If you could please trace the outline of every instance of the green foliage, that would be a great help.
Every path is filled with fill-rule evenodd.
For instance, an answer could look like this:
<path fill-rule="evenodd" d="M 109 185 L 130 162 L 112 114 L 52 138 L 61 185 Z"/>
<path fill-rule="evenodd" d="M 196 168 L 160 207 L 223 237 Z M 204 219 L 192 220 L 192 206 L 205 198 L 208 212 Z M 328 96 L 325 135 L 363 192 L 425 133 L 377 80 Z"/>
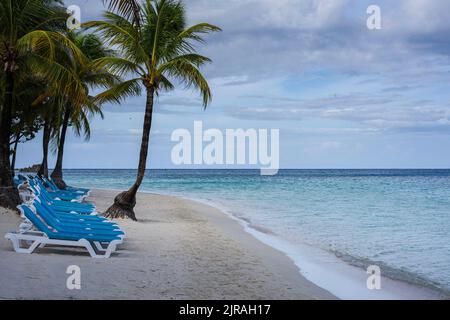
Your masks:
<path fill-rule="evenodd" d="M 155 89 L 156 93 L 162 90 L 172 90 L 175 86 L 173 81 L 181 82 L 187 88 L 193 88 L 199 91 L 203 99 L 204 108 L 211 102 L 211 91 L 205 78 L 200 71 L 200 68 L 212 60 L 197 53 L 195 43 L 204 43 L 204 36 L 211 32 L 220 31 L 220 28 L 204 22 L 187 28 L 185 9 L 181 1 L 169 0 L 147 0 L 143 2 L 131 1 L 110 1 L 110 8 L 115 9 L 116 13 L 111 11 L 104 13 L 104 21 L 92 21 L 85 24 L 86 27 L 95 29 L 101 37 L 120 52 L 120 57 L 107 57 L 96 60 L 96 64 L 120 76 L 128 76 L 132 78 L 126 84 L 112 88 L 110 92 L 133 94 L 135 85 L 141 83 L 146 87 Z M 135 5 L 139 5 L 138 17 L 136 17 Z"/>
<path fill-rule="evenodd" d="M 2 64 L 0 71 L 0 111 L 3 110 L 6 84 L 5 71 L 14 73 L 14 87 L 10 139 L 10 143 L 32 140 L 45 123 L 50 124 L 53 141 L 57 146 L 64 113 L 70 112 L 69 124 L 78 136 L 90 137 L 90 120 L 95 115 L 103 116 L 102 105 L 106 103 L 119 103 L 125 98 L 141 94 L 142 87 L 154 89 L 157 95 L 160 91 L 174 90 L 176 83 L 199 90 L 205 108 L 211 100 L 211 89 L 199 69 L 211 60 L 196 52 L 196 44 L 204 44 L 204 36 L 211 32 L 220 31 L 218 27 L 205 23 L 189 27 L 186 24 L 186 13 L 182 2 L 174 0 L 107 0 L 109 10 L 104 15 L 104 21 L 93 21 L 85 24 L 85 28 L 94 28 L 97 34 L 82 32 L 70 32 L 65 29 L 66 20 L 68 16 L 62 0 L 0 0 L 0 60 Z M 93 91 L 102 93 L 93 95 Z"/>
<path fill-rule="evenodd" d="M 53 139 L 57 145 L 59 137 L 59 130 L 62 125 L 62 116 L 66 110 L 70 109 L 70 124 L 77 135 L 83 135 L 87 140 L 90 136 L 89 122 L 93 115 L 98 114 L 102 116 L 101 105 L 111 99 L 119 99 L 107 93 L 101 95 L 102 98 L 89 95 L 94 89 L 107 90 L 121 82 L 120 78 L 94 62 L 94 60 L 114 55 L 114 51 L 107 49 L 96 35 L 79 32 L 73 33 L 66 30 L 66 20 L 68 16 L 62 2 L 58 0 L 0 0 L 0 59 L 3 63 L 0 73 L 0 111 L 3 107 L 5 88 L 5 71 L 9 70 L 14 73 L 14 88 L 10 138 L 10 142 L 15 142 L 19 136 L 22 142 L 34 138 L 46 120 L 51 125 Z"/>

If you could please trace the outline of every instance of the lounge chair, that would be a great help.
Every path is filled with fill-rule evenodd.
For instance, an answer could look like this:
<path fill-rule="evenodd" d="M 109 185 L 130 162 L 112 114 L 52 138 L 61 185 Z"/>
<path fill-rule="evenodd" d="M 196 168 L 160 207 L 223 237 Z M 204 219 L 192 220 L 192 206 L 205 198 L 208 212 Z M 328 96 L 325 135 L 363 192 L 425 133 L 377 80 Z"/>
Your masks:
<path fill-rule="evenodd" d="M 70 213 L 74 211 L 80 214 L 95 214 L 95 205 L 88 203 L 76 203 L 68 202 L 56 199 L 50 198 L 46 192 L 37 186 L 34 186 L 30 184 L 30 186 L 36 198 L 43 203 L 49 206 L 51 206 L 54 210 L 63 212 Z"/>
<path fill-rule="evenodd" d="M 86 204 L 86 206 L 71 204 L 67 204 L 61 201 L 54 200 L 50 200 L 43 195 L 40 195 L 36 197 L 43 205 L 47 207 L 51 207 L 53 211 L 59 212 L 62 213 L 74 213 L 86 215 L 97 215 L 95 207 Z"/>
<path fill-rule="evenodd" d="M 93 229 L 88 230 L 70 229 L 57 225 L 50 226 L 43 217 L 36 213 L 28 205 L 21 205 L 18 208 L 27 219 L 36 227 L 38 231 L 16 232 L 10 232 L 4 236 L 12 242 L 14 250 L 19 253 L 25 253 L 30 254 L 34 252 L 38 247 L 42 248 L 48 245 L 52 245 L 76 247 L 82 247 L 86 249 L 93 258 L 109 258 L 111 254 L 115 251 L 118 245 L 123 243 L 123 236 L 97 230 Z M 23 241 L 32 243 L 26 249 L 21 246 Z"/>
<path fill-rule="evenodd" d="M 90 191 L 89 189 L 83 188 L 78 188 L 67 186 L 66 190 L 62 190 L 58 188 L 54 182 L 50 179 L 48 179 L 44 177 L 42 177 L 42 180 L 54 191 L 69 191 L 89 195 Z"/>
<path fill-rule="evenodd" d="M 85 189 L 80 190 L 71 188 L 65 189 L 59 189 L 51 180 L 44 178 L 39 178 L 40 182 L 43 186 L 48 188 L 50 192 L 61 193 L 66 194 L 70 194 L 78 196 L 87 196 L 90 191 L 91 190 Z"/>
<path fill-rule="evenodd" d="M 45 192 L 48 196 L 49 198 L 61 200 L 68 202 L 82 202 L 86 196 L 84 195 L 69 193 L 57 193 L 48 191 L 47 189 L 39 179 L 35 178 L 30 178 L 28 181 L 31 187 L 35 187 L 34 188 L 39 190 L 39 192 Z"/>
<path fill-rule="evenodd" d="M 61 191 L 48 191 L 44 185 L 39 179 L 35 179 L 35 186 L 38 187 L 47 193 L 49 197 L 70 202 L 83 202 L 87 196 L 88 195 L 73 192 Z"/>
<path fill-rule="evenodd" d="M 40 203 L 36 199 L 33 204 L 33 205 L 36 210 L 44 219 L 49 225 L 53 226 L 53 224 L 74 228 L 92 228 L 96 230 L 103 230 L 116 231 L 116 234 L 124 235 L 123 231 L 120 228 L 117 224 L 105 218 L 96 216 L 86 216 L 75 214 L 62 214 L 53 212 L 52 210 L 45 207 Z"/>

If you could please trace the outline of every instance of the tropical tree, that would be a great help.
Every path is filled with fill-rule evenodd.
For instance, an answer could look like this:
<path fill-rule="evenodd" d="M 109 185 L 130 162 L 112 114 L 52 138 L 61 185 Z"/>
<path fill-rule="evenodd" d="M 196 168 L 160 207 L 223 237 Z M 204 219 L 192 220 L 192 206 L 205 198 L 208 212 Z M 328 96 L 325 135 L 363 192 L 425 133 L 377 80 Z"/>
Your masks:
<path fill-rule="evenodd" d="M 42 125 L 43 132 L 42 145 L 43 159 L 41 163 L 40 167 L 38 171 L 38 175 L 42 177 L 49 178 L 48 161 L 48 157 L 50 141 L 59 133 L 58 128 L 56 124 L 56 116 L 61 108 L 58 103 L 58 99 L 53 99 L 56 97 L 50 96 L 52 97 L 47 97 L 46 106 L 42 111 L 41 116 L 43 120 L 43 127 Z"/>
<path fill-rule="evenodd" d="M 52 179 L 57 186 L 62 189 L 66 189 L 66 184 L 63 179 L 63 157 L 67 131 L 69 127 L 73 128 L 76 135 L 81 137 L 82 133 L 87 141 L 90 137 L 90 120 L 93 116 L 100 115 L 103 119 L 103 114 L 101 110 L 101 104 L 117 97 L 111 97 L 111 94 L 120 94 L 120 92 L 109 91 L 108 93 L 102 93 L 100 97 L 91 96 L 90 91 L 95 88 L 99 88 L 108 89 L 119 82 L 119 78 L 108 71 L 95 62 L 98 59 L 112 55 L 113 51 L 106 48 L 97 36 L 92 34 L 78 33 L 69 33 L 68 37 L 79 49 L 85 58 L 82 62 L 73 58 L 71 54 L 63 55 L 62 60 L 60 63 L 70 69 L 76 76 L 77 82 L 76 86 L 82 89 L 72 91 L 76 96 L 68 95 L 64 95 L 62 99 L 63 104 L 59 110 L 60 112 L 57 117 L 53 121 L 59 128 L 57 138 L 57 159 L 55 167 L 51 175 Z"/>
<path fill-rule="evenodd" d="M 28 75 L 18 81 L 16 88 L 16 93 L 14 97 L 14 105 L 12 119 L 12 123 L 10 139 L 10 143 L 12 156 L 11 163 L 11 169 L 13 176 L 14 174 L 15 164 L 17 156 L 17 150 L 19 143 L 24 143 L 33 139 L 41 128 L 43 123 L 41 116 L 41 112 L 44 106 L 43 101 L 37 102 L 38 98 L 45 86 L 44 82 L 33 75 Z"/>
<path fill-rule="evenodd" d="M 109 9 L 115 9 L 116 12 L 109 11 L 104 14 L 104 21 L 91 21 L 84 25 L 90 28 L 94 28 L 112 47 L 120 49 L 121 57 L 106 57 L 97 61 L 98 65 L 122 76 L 128 75 L 129 79 L 113 90 L 127 91 L 129 87 L 140 83 L 146 90 L 146 103 L 143 130 L 137 176 L 135 182 L 128 191 L 120 193 L 115 199 L 113 204 L 106 212 L 106 216 L 112 218 L 121 218 L 128 217 L 136 221 L 134 210 L 136 202 L 136 194 L 144 178 L 146 167 L 150 134 L 152 122 L 154 99 L 160 92 L 174 89 L 177 82 L 199 90 L 202 96 L 205 109 L 211 100 L 211 90 L 205 78 L 198 68 L 211 60 L 197 53 L 194 46 L 195 42 L 203 43 L 205 34 L 216 31 L 220 31 L 220 28 L 204 22 L 187 28 L 185 7 L 181 1 L 171 0 L 147 0 L 143 2 L 122 0 L 111 0 Z"/>
<path fill-rule="evenodd" d="M 48 0 L 0 0 L 0 60 L 2 64 L 0 71 L 3 98 L 2 98 L 0 118 L 0 206 L 14 208 L 20 201 L 17 191 L 13 184 L 10 159 L 10 140 L 14 110 L 14 99 L 18 83 L 23 75 L 33 72 L 29 63 L 37 54 L 51 60 L 53 48 L 53 42 L 57 41 L 68 44 L 58 32 L 45 30 L 52 30 L 57 24 L 66 19 L 65 11 L 62 7 L 60 1 Z M 57 76 L 62 76 L 65 72 L 60 72 Z"/>

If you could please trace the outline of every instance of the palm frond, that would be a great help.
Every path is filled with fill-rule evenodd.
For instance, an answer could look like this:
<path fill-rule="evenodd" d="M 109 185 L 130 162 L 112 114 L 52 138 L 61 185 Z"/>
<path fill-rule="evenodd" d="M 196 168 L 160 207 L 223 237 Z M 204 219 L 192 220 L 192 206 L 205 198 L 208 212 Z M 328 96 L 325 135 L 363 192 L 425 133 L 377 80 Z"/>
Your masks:
<path fill-rule="evenodd" d="M 206 80 L 198 68 L 188 60 L 179 58 L 181 59 L 175 59 L 171 61 L 164 65 L 164 69 L 159 70 L 160 73 L 177 79 L 183 83 L 188 88 L 194 88 L 199 90 L 201 95 L 203 99 L 203 105 L 205 109 L 211 100 L 212 96 L 210 88 Z"/>
<path fill-rule="evenodd" d="M 85 56 L 77 45 L 64 35 L 58 32 L 39 30 L 28 33 L 18 40 L 18 49 L 24 54 L 31 52 L 44 57 L 50 60 L 55 60 L 56 51 L 60 48 L 66 48 L 77 61 L 84 63 L 87 61 Z"/>
<path fill-rule="evenodd" d="M 141 76 L 145 75 L 146 71 L 140 66 L 132 61 L 123 58 L 117 57 L 104 57 L 93 61 L 92 67 L 99 68 L 108 70 L 110 73 L 115 74 L 119 76 L 123 76 L 127 74 L 137 73 Z"/>
<path fill-rule="evenodd" d="M 121 52 L 123 57 L 140 63 L 144 63 L 150 59 L 148 55 L 141 45 L 140 38 L 138 32 L 131 22 L 127 21 L 125 18 L 111 12 L 105 12 L 104 17 L 105 21 L 91 21 L 83 24 L 84 27 L 88 29 L 93 29 L 112 47 L 117 47 Z"/>
<path fill-rule="evenodd" d="M 108 9 L 115 11 L 105 13 L 105 21 L 94 21 L 83 24 L 89 28 L 93 28 L 113 47 L 121 51 L 121 56 L 112 58 L 108 57 L 95 61 L 96 67 L 103 69 L 122 77 L 126 75 L 140 75 L 137 79 L 130 80 L 121 86 L 115 86 L 96 98 L 117 102 L 121 100 L 113 97 L 119 93 L 123 93 L 127 96 L 137 94 L 135 86 L 137 82 L 140 90 L 142 83 L 136 81 L 145 81 L 145 86 L 153 86 L 156 92 L 174 90 L 174 82 L 179 82 L 190 88 L 199 90 L 203 98 L 203 104 L 205 108 L 211 101 L 211 91 L 207 82 L 200 70 L 202 66 L 211 61 L 210 59 L 197 53 L 195 45 L 204 43 L 206 34 L 222 30 L 218 26 L 206 23 L 202 23 L 187 27 L 186 11 L 182 1 L 178 0 L 145 0 L 139 7 L 139 24 L 134 23 L 131 13 L 130 2 L 110 0 Z"/>
<path fill-rule="evenodd" d="M 178 40 L 186 41 L 188 40 L 202 43 L 206 42 L 202 36 L 208 34 L 212 32 L 219 32 L 223 30 L 221 28 L 211 24 L 205 23 L 201 23 L 190 27 L 185 30 L 178 35 Z"/>
<path fill-rule="evenodd" d="M 174 58 L 159 66 L 159 70 L 165 70 L 166 68 L 170 68 L 170 66 L 178 61 L 184 61 L 192 64 L 196 66 L 196 67 L 200 67 L 203 65 L 213 61 L 209 58 L 195 53 L 189 53 L 187 54 L 181 55 Z"/>
<path fill-rule="evenodd" d="M 52 81 L 50 84 L 54 94 L 64 96 L 70 96 L 73 103 L 82 104 L 83 96 L 85 92 L 85 88 L 79 76 L 66 66 L 55 61 L 36 55 L 28 58 L 28 63 L 35 73 L 46 79 L 51 79 Z"/>
<path fill-rule="evenodd" d="M 175 87 L 164 75 L 160 75 L 158 81 L 158 86 L 160 90 L 170 91 L 175 89 Z M 155 92 L 158 93 L 158 92 L 159 91 Z"/>
<path fill-rule="evenodd" d="M 101 93 L 97 95 L 93 98 L 95 102 L 99 104 L 110 103 L 115 103 L 119 104 L 128 97 L 137 96 L 141 94 L 141 78 L 136 78 L 134 79 L 128 80 L 120 83 Z"/>
<path fill-rule="evenodd" d="M 117 12 L 128 19 L 132 21 L 133 25 L 139 26 L 141 21 L 141 8 L 140 1 L 136 0 L 101 0 L 105 3 L 108 3 L 108 10 Z"/>

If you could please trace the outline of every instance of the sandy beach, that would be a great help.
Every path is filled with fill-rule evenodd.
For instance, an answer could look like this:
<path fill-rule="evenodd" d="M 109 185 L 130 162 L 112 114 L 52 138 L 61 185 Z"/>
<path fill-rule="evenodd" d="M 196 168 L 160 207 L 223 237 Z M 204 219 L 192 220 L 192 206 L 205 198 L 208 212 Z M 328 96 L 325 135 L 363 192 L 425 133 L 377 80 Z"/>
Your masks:
<path fill-rule="evenodd" d="M 10 243 L 2 237 L 8 231 L 16 230 L 20 221 L 19 217 L 2 209 L 0 216 L 0 284 L 0 299 L 7 299 L 334 299 L 335 297 L 302 277 L 293 262 L 284 254 L 260 242 L 244 231 L 238 223 L 218 210 L 209 206 L 180 198 L 149 194 L 139 194 L 136 213 L 140 221 L 136 223 L 126 220 L 118 222 L 128 236 L 118 252 L 109 259 L 102 260 L 90 258 L 84 250 L 51 248 L 39 249 L 32 255 L 18 254 L 14 252 Z M 95 203 L 99 211 L 105 210 L 118 191 L 94 190 L 89 200 Z M 71 264 L 81 267 L 81 290 L 68 290 L 66 286 L 67 275 L 66 270 Z"/>

